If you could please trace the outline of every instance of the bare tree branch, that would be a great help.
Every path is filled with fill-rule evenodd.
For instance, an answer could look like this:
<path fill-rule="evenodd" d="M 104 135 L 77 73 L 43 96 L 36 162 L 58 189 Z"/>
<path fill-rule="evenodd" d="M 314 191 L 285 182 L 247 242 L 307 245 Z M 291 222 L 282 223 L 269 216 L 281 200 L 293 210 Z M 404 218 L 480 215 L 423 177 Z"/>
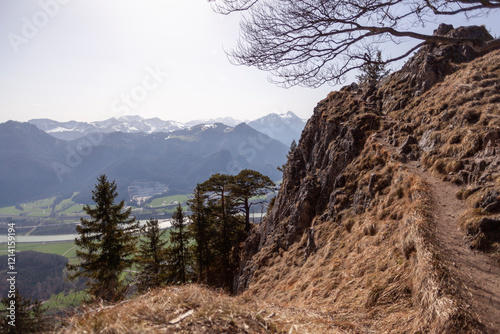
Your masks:
<path fill-rule="evenodd" d="M 342 82 L 346 74 L 360 68 L 366 61 L 362 45 L 388 42 L 397 44 L 406 39 L 413 39 L 423 41 L 408 51 L 383 60 L 385 64 L 405 58 L 417 48 L 425 44 L 441 44 L 466 45 L 480 52 L 499 46 L 497 42 L 487 42 L 459 37 L 419 33 L 415 31 L 415 27 L 422 26 L 443 16 L 461 14 L 471 14 L 486 15 L 490 11 L 500 8 L 500 0 L 328 0 L 209 0 L 217 12 L 225 14 L 240 11 L 246 12 L 240 24 L 241 33 L 238 45 L 228 54 L 232 64 L 252 66 L 270 72 L 273 76 L 272 81 L 284 86 L 302 85 L 316 87 L 328 82 L 334 84 Z"/>

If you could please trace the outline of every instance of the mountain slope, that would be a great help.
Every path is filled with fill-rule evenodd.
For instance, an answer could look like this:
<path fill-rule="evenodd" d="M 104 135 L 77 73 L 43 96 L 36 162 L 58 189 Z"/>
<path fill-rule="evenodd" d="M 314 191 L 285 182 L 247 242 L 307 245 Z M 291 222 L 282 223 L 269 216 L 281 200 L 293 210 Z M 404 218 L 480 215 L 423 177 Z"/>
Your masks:
<path fill-rule="evenodd" d="M 214 173 L 236 174 L 243 169 L 254 169 L 274 179 L 279 179 L 282 174 L 275 167 L 284 164 L 287 146 L 243 124 L 233 128 L 219 123 L 211 125 L 202 125 L 166 133 L 155 133 L 151 134 L 114 132 L 110 133 L 95 133 L 70 141 L 58 140 L 28 123 L 8 122 L 0 126 L 0 134 L 2 141 L 0 148 L 0 186 L 11 191 L 0 194 L 0 206 L 12 205 L 29 200 L 55 196 L 65 193 L 82 192 L 77 198 L 80 202 L 90 202 L 91 191 L 98 175 L 104 173 L 117 182 L 120 196 L 128 201 L 139 190 L 151 184 L 156 188 L 168 189 L 169 193 L 190 193 L 197 183 L 205 181 Z"/>
<path fill-rule="evenodd" d="M 317 106 L 303 133 L 297 149 L 290 158 L 285 170 L 283 183 L 267 221 L 256 229 L 247 242 L 237 287 L 241 292 L 278 303 L 291 303 L 328 311 L 333 317 L 350 323 L 355 332 L 404 330 L 427 332 L 495 332 L 499 325 L 494 319 L 500 319 L 498 289 L 481 281 L 497 276 L 499 265 L 488 259 L 492 274 L 468 278 L 466 264 L 451 261 L 447 250 L 439 233 L 448 233 L 445 228 L 435 228 L 441 218 L 435 218 L 436 187 L 428 182 L 429 171 L 464 188 L 457 196 L 469 200 L 460 202 L 467 214 L 449 221 L 455 231 L 462 225 L 461 238 L 469 233 L 473 246 L 479 242 L 494 256 L 498 253 L 500 221 L 495 211 L 480 209 L 497 202 L 491 195 L 500 188 L 498 150 L 500 134 L 500 52 L 496 51 L 471 62 L 477 55 L 465 47 L 440 47 L 423 47 L 399 72 L 394 73 L 374 88 L 351 85 L 331 94 Z M 487 39 L 492 37 L 481 27 L 452 29 L 443 25 L 437 33 L 454 35 L 473 34 Z M 469 290 L 482 286 L 489 287 L 483 299 L 469 294 Z M 407 162 L 416 161 L 428 171 L 418 174 Z M 460 242 L 456 247 L 462 249 L 469 247 Z M 495 222 L 485 225 L 483 217 Z M 482 310 L 481 303 L 490 303 Z"/>
<path fill-rule="evenodd" d="M 21 200 L 27 201 L 38 198 L 48 197 L 62 188 L 52 167 L 52 163 L 57 160 L 63 160 L 65 155 L 65 142 L 60 141 L 40 130 L 34 125 L 10 121 L 0 125 L 0 183 L 2 190 L 0 194 L 0 204 L 14 204 Z"/>

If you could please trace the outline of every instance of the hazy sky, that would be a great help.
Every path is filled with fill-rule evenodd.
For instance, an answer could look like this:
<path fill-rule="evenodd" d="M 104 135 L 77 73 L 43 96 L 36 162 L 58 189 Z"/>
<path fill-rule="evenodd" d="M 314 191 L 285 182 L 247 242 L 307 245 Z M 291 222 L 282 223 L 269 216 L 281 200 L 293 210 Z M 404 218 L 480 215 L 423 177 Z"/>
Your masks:
<path fill-rule="evenodd" d="M 92 121 L 127 115 L 136 115 L 181 121 L 212 117 L 229 116 L 242 120 L 256 118 L 272 112 L 292 111 L 304 118 L 308 118 L 317 102 L 337 87 L 326 86 L 316 89 L 298 87 L 284 89 L 267 82 L 268 74 L 253 68 L 230 65 L 223 49 L 231 49 L 238 37 L 238 15 L 225 16 L 214 14 L 207 0 L 0 0 L 0 123 L 9 120 L 26 121 L 33 118 L 50 118 L 61 121 L 71 120 Z M 500 35 L 500 24 L 491 17 L 488 21 L 483 18 L 473 23 L 486 23 L 493 35 Z"/>

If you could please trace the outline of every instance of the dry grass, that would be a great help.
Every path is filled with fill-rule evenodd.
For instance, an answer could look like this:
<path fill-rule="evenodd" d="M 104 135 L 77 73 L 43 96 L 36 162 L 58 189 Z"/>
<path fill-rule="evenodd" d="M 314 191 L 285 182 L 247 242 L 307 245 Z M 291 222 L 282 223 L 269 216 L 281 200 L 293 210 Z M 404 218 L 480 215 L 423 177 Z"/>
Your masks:
<path fill-rule="evenodd" d="M 285 205 L 288 200 L 296 204 L 307 191 L 306 182 L 297 174 L 285 181 L 286 197 L 281 199 L 282 215 L 273 216 L 273 230 L 264 231 L 269 244 L 253 257 L 251 266 L 255 267 L 249 290 L 244 294 L 275 303 L 297 307 L 319 309 L 330 314 L 355 332 L 461 332 L 474 333 L 482 330 L 465 306 L 463 295 L 455 288 L 458 284 L 443 265 L 435 236 L 430 191 L 425 182 L 409 172 L 399 158 L 390 153 L 369 134 L 386 130 L 392 145 L 399 146 L 412 134 L 419 143 L 411 146 L 412 153 L 424 167 L 449 181 L 464 185 L 464 190 L 456 195 L 461 198 L 473 197 L 477 189 L 467 186 L 480 180 L 484 184 L 499 183 L 499 169 L 493 166 L 498 163 L 498 145 L 500 141 L 500 50 L 467 64 L 456 65 L 456 71 L 419 96 L 410 97 L 407 81 L 385 82 L 377 93 L 384 111 L 390 110 L 383 123 L 370 113 L 370 109 L 357 94 L 344 91 L 331 93 L 318 107 L 313 120 L 319 132 L 307 136 L 298 146 L 305 159 L 303 170 L 308 179 L 327 188 L 329 178 L 339 179 L 337 173 L 341 168 L 341 180 L 329 194 L 328 203 L 309 220 L 300 220 L 301 224 L 314 227 L 317 251 L 305 257 L 308 236 L 304 233 L 284 243 L 272 243 L 284 239 L 293 223 L 294 212 Z M 341 153 L 346 146 L 339 137 L 348 135 L 353 130 L 354 144 L 363 147 L 345 167 L 346 156 Z M 365 117 L 365 128 L 358 126 L 357 117 Z M 321 162 L 307 170 L 313 158 Z M 342 127 L 347 134 L 338 135 Z"/>
<path fill-rule="evenodd" d="M 245 300 L 232 298 L 222 293 L 213 291 L 196 285 L 188 285 L 179 287 L 171 287 L 152 291 L 135 299 L 109 306 L 99 305 L 93 305 L 84 309 L 80 314 L 66 320 L 66 325 L 56 333 L 179 333 L 280 333 L 290 329 L 294 324 L 273 320 L 266 311 L 250 300 Z M 187 317 L 177 322 L 173 320 L 182 315 Z"/>
<path fill-rule="evenodd" d="M 334 333 L 356 333 L 351 330 L 353 326 L 341 316 L 334 317 L 328 313 L 306 307 L 302 308 L 286 306 L 257 299 L 247 294 L 240 297 L 231 297 L 221 292 L 213 291 L 207 288 L 193 284 L 177 287 L 169 287 L 152 291 L 136 298 L 112 306 L 92 305 L 82 310 L 79 314 L 64 320 L 63 327 L 54 332 L 59 334 L 74 333 L 100 333 L 104 334 L 119 333 L 256 333 Z"/>
<path fill-rule="evenodd" d="M 361 189 L 372 194 L 370 205 L 364 212 L 355 214 L 350 206 L 338 213 L 342 216 L 340 223 L 316 218 L 313 222 L 316 232 L 317 251 L 306 259 L 304 253 L 307 240 L 306 236 L 286 250 L 271 254 L 263 252 L 256 255 L 256 261 L 265 257 L 265 264 L 255 272 L 251 286 L 244 296 L 255 296 L 270 302 L 322 310 L 342 322 L 345 327 L 355 332 L 362 332 L 376 329 L 377 332 L 420 331 L 461 328 L 462 323 L 455 319 L 466 318 L 457 304 L 454 293 L 442 294 L 446 275 L 436 269 L 435 253 L 432 247 L 432 226 L 428 191 L 424 182 L 411 174 L 392 156 L 379 145 L 368 145 L 356 160 L 344 173 L 346 180 L 341 196 L 352 199 L 355 192 Z"/>
<path fill-rule="evenodd" d="M 433 236 L 433 219 L 430 191 L 425 182 L 414 175 L 393 155 L 370 138 L 359 156 L 343 171 L 346 185 L 336 190 L 339 196 L 330 203 L 336 212 L 336 219 L 324 219 L 320 213 L 311 221 L 316 231 L 315 243 L 318 247 L 317 251 L 305 258 L 306 234 L 288 248 L 275 252 L 272 247 L 255 255 L 254 262 L 260 264 L 254 274 L 250 288 L 244 295 L 283 305 L 321 310 L 342 322 L 346 328 L 359 333 L 374 330 L 381 333 L 396 332 L 480 332 L 478 322 L 465 310 L 463 298 L 457 290 L 453 288 L 456 284 L 438 258 L 437 242 Z M 444 159 L 444 172 L 456 172 L 461 168 L 451 159 Z M 356 198 L 368 199 L 369 205 L 361 209 L 354 204 Z"/>
<path fill-rule="evenodd" d="M 439 174 L 446 175 L 449 180 L 461 184 L 465 184 L 477 181 L 484 170 L 490 164 L 495 161 L 495 152 L 493 148 L 498 146 L 500 137 L 500 72 L 500 51 L 496 51 L 467 64 L 460 65 L 458 71 L 446 77 L 442 82 L 435 85 L 433 89 L 414 99 L 405 108 L 391 112 L 391 117 L 400 121 L 393 130 L 395 143 L 401 144 L 407 134 L 404 130 L 408 125 L 414 129 L 413 133 L 424 147 L 421 156 L 421 161 L 424 166 Z M 497 174 L 491 176 L 490 181 L 498 178 Z M 461 176 L 448 174 L 456 174 L 463 171 Z M 480 169 L 478 163 L 482 164 Z"/>

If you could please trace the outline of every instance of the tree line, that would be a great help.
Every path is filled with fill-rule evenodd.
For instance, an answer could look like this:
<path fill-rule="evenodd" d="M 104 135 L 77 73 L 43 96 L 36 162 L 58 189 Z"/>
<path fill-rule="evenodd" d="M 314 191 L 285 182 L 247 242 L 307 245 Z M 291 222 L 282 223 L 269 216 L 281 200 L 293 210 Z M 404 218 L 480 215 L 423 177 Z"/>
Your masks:
<path fill-rule="evenodd" d="M 101 175 L 92 193 L 95 206 L 84 205 L 84 210 L 90 218 L 82 218 L 76 230 L 79 235 L 74 242 L 79 248 L 76 253 L 81 263 L 66 265 L 72 273 L 70 278 L 87 277 L 87 290 L 94 298 L 106 301 L 118 301 L 136 288 L 140 292 L 168 284 L 182 284 L 190 282 L 198 282 L 230 291 L 239 260 L 239 245 L 245 239 L 251 228 L 250 215 L 252 204 L 252 198 L 264 195 L 276 185 L 266 176 L 252 170 L 243 170 L 237 175 L 214 174 L 206 181 L 197 185 L 192 198 L 188 202 L 189 216 L 179 204 L 172 217 L 172 227 L 169 232 L 160 229 L 158 220 L 150 219 L 142 228 L 131 214 L 131 208 L 125 209 L 125 202 L 114 203 L 117 197 L 117 183 L 109 181 L 106 175 Z"/>

